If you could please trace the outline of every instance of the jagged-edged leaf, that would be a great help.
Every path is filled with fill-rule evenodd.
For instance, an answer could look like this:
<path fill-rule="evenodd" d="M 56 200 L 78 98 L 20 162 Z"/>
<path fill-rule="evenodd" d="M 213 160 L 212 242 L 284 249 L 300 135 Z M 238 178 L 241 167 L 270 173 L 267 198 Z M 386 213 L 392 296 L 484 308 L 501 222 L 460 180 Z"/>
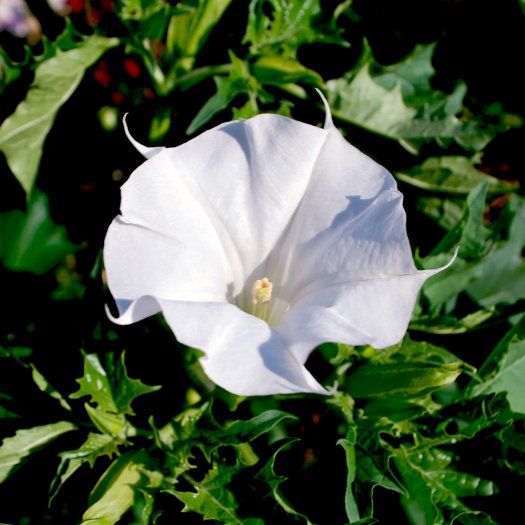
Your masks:
<path fill-rule="evenodd" d="M 449 255 L 456 247 L 460 247 L 459 256 L 454 265 L 454 271 L 440 273 L 426 283 L 423 289 L 423 294 L 430 304 L 430 309 L 433 314 L 441 312 L 447 303 L 454 305 L 457 297 L 480 273 L 479 260 L 488 250 L 489 246 L 487 242 L 490 236 L 489 230 L 484 226 L 484 219 L 485 202 L 488 184 L 482 183 L 469 193 L 461 220 L 449 231 L 424 261 L 425 267 L 432 268 L 438 267 L 441 261 L 448 260 Z"/>
<path fill-rule="evenodd" d="M 95 426 L 99 431 L 109 435 L 118 437 L 122 440 L 126 439 L 127 430 L 131 429 L 131 425 L 128 423 L 124 414 L 110 412 L 91 406 L 87 403 L 84 405 L 88 415 Z"/>
<path fill-rule="evenodd" d="M 14 436 L 5 438 L 0 447 L 0 483 L 4 481 L 23 460 L 55 439 L 65 433 L 76 429 L 77 427 L 71 423 L 66 421 L 62 421 L 56 423 L 25 429 L 18 430 Z"/>
<path fill-rule="evenodd" d="M 89 498 L 89 507 L 83 515 L 82 525 L 114 525 L 134 503 L 138 499 L 143 497 L 140 489 L 144 489 L 152 485 L 152 478 L 156 485 L 160 484 L 161 479 L 157 479 L 148 472 L 153 465 L 153 460 L 142 450 L 125 454 L 114 461 L 98 481 Z"/>
<path fill-rule="evenodd" d="M 60 489 L 63 485 L 84 463 L 88 463 L 92 468 L 97 458 L 104 456 L 111 458 L 114 454 L 118 454 L 118 444 L 113 437 L 106 434 L 101 434 L 89 433 L 87 440 L 77 449 L 60 453 L 61 461 L 56 476 L 51 485 L 50 492 L 50 502 L 54 499 Z"/>
<path fill-rule="evenodd" d="M 110 380 L 105 370 L 102 366 L 98 357 L 96 354 L 84 354 L 84 376 L 76 381 L 81 386 L 78 390 L 69 396 L 73 399 L 77 399 L 86 396 L 90 396 L 92 402 L 96 403 L 100 409 L 115 413 L 119 411 L 113 396 Z"/>
<path fill-rule="evenodd" d="M 190 480 L 196 492 L 185 492 L 172 489 L 166 490 L 185 504 L 183 512 L 195 512 L 201 515 L 204 520 L 213 520 L 234 525 L 264 525 L 264 521 L 256 518 L 240 518 L 237 513 L 238 505 L 234 494 L 227 486 L 238 471 L 238 467 L 227 465 L 221 462 L 214 462 L 212 466 L 202 481 Z"/>
<path fill-rule="evenodd" d="M 511 222 L 507 229 L 507 238 L 498 244 L 480 263 L 477 268 L 477 278 L 468 283 L 466 290 L 479 304 L 488 309 L 501 303 L 510 304 L 525 298 L 525 259 L 522 254 L 525 247 L 525 200 L 517 196 L 512 196 L 507 205 L 506 211 L 511 218 Z"/>
<path fill-rule="evenodd" d="M 403 505 L 408 515 L 423 525 L 433 525 L 444 521 L 443 511 L 453 512 L 453 515 L 472 512 L 470 508 L 462 502 L 460 498 L 475 496 L 485 496 L 494 494 L 495 490 L 493 483 L 473 475 L 453 470 L 450 466 L 452 454 L 436 448 L 426 450 L 418 449 L 412 452 L 402 447 L 393 451 L 394 462 L 401 476 L 408 495 L 402 498 Z"/>
<path fill-rule="evenodd" d="M 472 382 L 471 387 L 473 394 L 478 395 L 491 393 L 506 392 L 510 406 L 513 411 L 525 414 L 525 398 L 524 394 L 525 382 L 525 316 L 509 331 L 491 353 L 479 371 L 480 383 Z"/>
<path fill-rule="evenodd" d="M 0 260 L 6 268 L 16 271 L 26 271 L 38 274 L 42 274 L 48 271 L 58 264 L 65 256 L 78 250 L 79 246 L 75 245 L 68 240 L 65 228 L 54 223 L 50 216 L 47 196 L 43 192 L 34 191 L 28 204 L 26 212 L 16 210 L 0 213 Z"/>
<path fill-rule="evenodd" d="M 86 69 L 90 66 L 108 49 L 116 45 L 119 40 L 93 35 L 81 42 L 77 48 L 65 52 L 57 49 L 55 56 L 37 66 L 34 81 L 25 99 L 19 105 L 16 110 L 0 127 L 0 149 L 5 155 L 10 168 L 27 194 L 29 195 L 33 188 L 38 170 L 44 141 L 59 109 L 69 98 L 80 82 Z"/>
<path fill-rule="evenodd" d="M 341 43 L 336 35 L 332 37 L 324 32 L 315 29 L 314 25 L 318 16 L 321 12 L 319 0 L 307 0 L 299 3 L 293 0 L 252 0 L 250 3 L 247 29 L 243 42 L 250 43 L 250 49 L 253 54 L 263 51 L 270 55 L 270 49 L 280 55 L 289 58 L 294 58 L 300 45 L 309 42 L 321 41 Z"/>
<path fill-rule="evenodd" d="M 288 478 L 275 472 L 275 465 L 277 457 L 288 448 L 294 442 L 298 440 L 293 438 L 285 441 L 280 445 L 263 468 L 257 473 L 256 477 L 270 486 L 271 495 L 280 507 L 287 513 L 295 517 L 307 525 L 313 525 L 307 517 L 295 510 L 283 494 L 279 486 L 288 479 Z"/>
<path fill-rule="evenodd" d="M 453 383 L 462 371 L 464 366 L 462 362 L 445 363 L 440 365 L 424 362 L 408 362 L 402 363 L 375 365 L 363 365 L 350 375 L 346 383 L 347 390 L 350 395 L 356 398 L 393 397 L 404 399 L 422 396 Z"/>
<path fill-rule="evenodd" d="M 460 85 L 453 94 L 448 97 L 438 91 L 429 89 L 429 79 L 433 71 L 430 61 L 432 48 L 426 47 L 416 48 L 415 55 L 410 55 L 398 64 L 384 68 L 373 61 L 369 47 L 365 45 L 364 51 L 357 69 L 349 72 L 347 76 L 327 82 L 328 99 L 331 105 L 334 116 L 379 134 L 399 141 L 411 151 L 417 150 L 423 143 L 434 140 L 446 143 L 454 140 L 467 149 L 478 151 L 488 143 L 500 128 L 490 128 L 473 121 L 458 118 L 457 114 L 462 106 L 465 89 Z M 373 76 L 370 71 L 372 67 L 381 71 Z"/>
<path fill-rule="evenodd" d="M 123 353 L 116 367 L 114 377 L 109 377 L 96 354 L 84 354 L 84 376 L 76 381 L 80 384 L 79 390 L 69 396 L 74 399 L 90 395 L 92 402 L 96 403 L 99 410 L 115 414 L 126 414 L 133 415 L 131 404 L 137 397 L 157 390 L 161 387 L 146 385 L 137 379 L 133 379 L 128 376 Z"/>
<path fill-rule="evenodd" d="M 358 484 L 355 487 L 359 489 L 360 501 L 366 502 L 363 510 L 363 514 L 367 514 L 371 519 L 374 514 L 374 493 L 377 487 L 396 492 L 402 495 L 406 495 L 403 488 L 393 476 L 387 463 L 383 464 L 361 447 L 355 447 Z"/>
<path fill-rule="evenodd" d="M 427 158 L 420 166 L 401 172 L 396 172 L 396 177 L 404 182 L 426 190 L 452 194 L 464 195 L 471 191 L 482 182 L 488 182 L 488 193 L 503 193 L 516 190 L 518 185 L 511 184 L 486 174 L 476 169 L 471 159 L 459 156 L 445 156 Z"/>

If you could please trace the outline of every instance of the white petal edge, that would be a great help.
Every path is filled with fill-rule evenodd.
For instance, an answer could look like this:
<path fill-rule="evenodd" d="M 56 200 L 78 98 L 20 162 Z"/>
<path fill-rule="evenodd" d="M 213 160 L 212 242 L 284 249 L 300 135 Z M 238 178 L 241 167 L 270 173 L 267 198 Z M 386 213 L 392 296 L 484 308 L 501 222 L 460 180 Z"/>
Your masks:
<path fill-rule="evenodd" d="M 304 363 L 314 348 L 322 343 L 335 342 L 352 345 L 368 344 L 380 349 L 396 344 L 402 339 L 406 332 L 420 288 L 427 279 L 451 266 L 455 260 L 459 251 L 458 247 L 451 259 L 446 265 L 436 269 L 418 271 L 414 274 L 393 276 L 352 283 L 341 283 L 322 290 L 317 290 L 293 305 L 290 311 L 276 328 L 286 345 L 300 363 Z"/>
<path fill-rule="evenodd" d="M 316 91 L 322 100 L 325 110 L 325 119 L 323 128 L 326 130 L 330 130 L 330 129 L 335 127 L 333 122 L 330 105 L 329 105 L 328 101 L 323 93 L 320 89 L 316 88 L 315 89 Z"/>
<path fill-rule="evenodd" d="M 305 367 L 296 360 L 283 343 L 276 332 L 265 322 L 228 303 L 204 303 L 158 300 L 165 318 L 178 340 L 185 345 L 202 350 L 206 354 L 200 361 L 205 373 L 212 381 L 232 393 L 246 396 L 303 393 L 329 395 L 330 393 L 319 384 Z"/>
<path fill-rule="evenodd" d="M 151 158 L 161 151 L 165 149 L 165 146 L 153 147 L 149 147 L 141 144 L 133 138 L 129 130 L 126 119 L 128 114 L 127 112 L 123 118 L 123 122 L 125 133 L 128 139 L 141 155 L 142 155 L 147 159 Z"/>

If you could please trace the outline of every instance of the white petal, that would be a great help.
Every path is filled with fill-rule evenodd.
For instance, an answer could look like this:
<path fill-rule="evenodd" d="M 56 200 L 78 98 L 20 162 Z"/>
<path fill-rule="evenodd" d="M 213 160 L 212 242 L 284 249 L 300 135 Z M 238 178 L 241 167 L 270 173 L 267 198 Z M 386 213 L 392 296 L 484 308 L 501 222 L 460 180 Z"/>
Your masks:
<path fill-rule="evenodd" d="M 305 392 L 323 394 L 329 394 L 294 357 L 286 348 L 276 332 L 270 328 L 268 324 L 256 317 L 247 314 L 231 304 L 225 303 L 198 303 L 162 301 L 160 303 L 164 315 L 178 340 L 188 346 L 200 349 L 207 354 L 201 360 L 204 371 L 211 380 L 225 389 L 237 395 L 266 395 Z"/>
<path fill-rule="evenodd" d="M 202 135 L 189 143 L 169 151 L 173 164 L 184 177 L 193 179 L 215 217 L 214 221 L 223 227 L 225 236 L 229 238 L 237 253 L 237 263 L 234 268 L 236 294 L 247 284 L 250 288 L 255 279 L 263 277 L 265 262 L 270 252 L 276 248 L 306 190 L 316 158 L 326 137 L 326 133 L 317 128 L 275 115 L 262 115 L 246 121 L 232 122 Z"/>
<path fill-rule="evenodd" d="M 164 149 L 166 149 L 162 146 L 156 147 L 149 147 L 141 144 L 133 138 L 130 132 L 126 121 L 127 113 L 124 116 L 123 121 L 124 129 L 127 137 L 140 154 L 141 154 L 147 159 L 151 158 Z"/>
<path fill-rule="evenodd" d="M 419 271 L 408 275 L 391 276 L 371 280 L 343 283 L 314 292 L 298 301 L 276 329 L 289 349 L 301 363 L 305 362 L 311 351 L 320 344 L 326 342 L 337 342 L 352 345 L 370 345 L 376 348 L 384 348 L 395 344 L 401 340 L 408 326 L 419 290 L 426 279 L 450 266 L 455 258 L 455 254 L 451 261 L 444 267 L 434 270 Z"/>
<path fill-rule="evenodd" d="M 389 275 L 413 273 L 415 269 L 405 227 L 405 213 L 402 207 L 402 195 L 397 191 L 395 181 L 388 171 L 346 142 L 337 130 L 332 128 L 317 161 L 308 190 L 295 216 L 293 225 L 283 243 L 284 262 L 278 263 L 281 269 L 280 296 L 292 305 L 298 296 L 313 289 L 322 289 L 340 282 L 351 282 Z"/>

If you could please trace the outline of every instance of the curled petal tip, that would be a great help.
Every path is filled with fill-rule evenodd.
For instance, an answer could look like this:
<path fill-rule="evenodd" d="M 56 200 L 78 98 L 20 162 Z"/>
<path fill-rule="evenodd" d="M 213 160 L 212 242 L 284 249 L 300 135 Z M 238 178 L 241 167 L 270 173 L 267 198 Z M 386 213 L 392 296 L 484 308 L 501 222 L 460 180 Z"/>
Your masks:
<path fill-rule="evenodd" d="M 325 109 L 325 116 L 324 129 L 328 130 L 334 127 L 334 126 L 331 113 L 331 109 L 329 104 L 326 98 L 321 90 L 317 88 L 315 88 L 316 91 L 321 98 L 323 102 Z"/>
<path fill-rule="evenodd" d="M 126 113 L 123 118 L 123 124 L 125 133 L 128 139 L 141 155 L 142 155 L 147 159 L 149 159 L 164 149 L 164 147 L 149 147 L 141 144 L 133 138 L 129 130 L 126 120 L 128 113 Z"/>

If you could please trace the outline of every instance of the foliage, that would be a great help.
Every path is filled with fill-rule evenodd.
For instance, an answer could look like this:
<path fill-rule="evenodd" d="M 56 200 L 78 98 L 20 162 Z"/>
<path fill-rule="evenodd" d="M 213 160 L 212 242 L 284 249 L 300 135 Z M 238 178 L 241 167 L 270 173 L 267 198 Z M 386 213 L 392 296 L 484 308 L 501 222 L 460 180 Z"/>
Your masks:
<path fill-rule="evenodd" d="M 346 1 L 240 0 L 93 0 L 70 3 L 70 15 L 63 19 L 40 2 L 28 1 L 44 30 L 39 44 L 0 32 L 0 150 L 3 154 L 0 199 L 0 281 L 5 307 L 0 334 L 0 521 L 8 523 L 162 524 L 175 522 L 344 524 L 407 523 L 414 525 L 515 523 L 514 506 L 525 484 L 525 382 L 525 200 L 521 186 L 522 96 L 509 96 L 516 49 L 513 33 L 523 34 L 523 1 L 509 0 L 497 15 L 466 2 L 437 2 L 424 17 L 412 3 Z M 236 397 L 209 383 L 200 369 L 195 350 L 180 347 L 159 317 L 123 329 L 109 322 L 103 306 L 108 303 L 100 254 L 105 229 L 118 210 L 118 188 L 139 162 L 126 142 L 119 120 L 124 116 L 141 143 L 181 144 L 190 135 L 223 121 L 271 111 L 316 124 L 324 119 L 315 87 L 327 94 L 337 126 L 358 146 L 395 173 L 405 197 L 411 239 L 420 268 L 440 267 L 459 246 L 454 267 L 428 280 L 417 303 L 408 335 L 396 346 L 381 350 L 327 343 L 315 350 L 307 365 L 325 385 L 336 385 L 332 396 L 279 396 L 248 399 Z M 476 54 L 488 38 L 503 66 Z M 23 509 L 16 503 L 21 492 L 31 499 Z"/>

